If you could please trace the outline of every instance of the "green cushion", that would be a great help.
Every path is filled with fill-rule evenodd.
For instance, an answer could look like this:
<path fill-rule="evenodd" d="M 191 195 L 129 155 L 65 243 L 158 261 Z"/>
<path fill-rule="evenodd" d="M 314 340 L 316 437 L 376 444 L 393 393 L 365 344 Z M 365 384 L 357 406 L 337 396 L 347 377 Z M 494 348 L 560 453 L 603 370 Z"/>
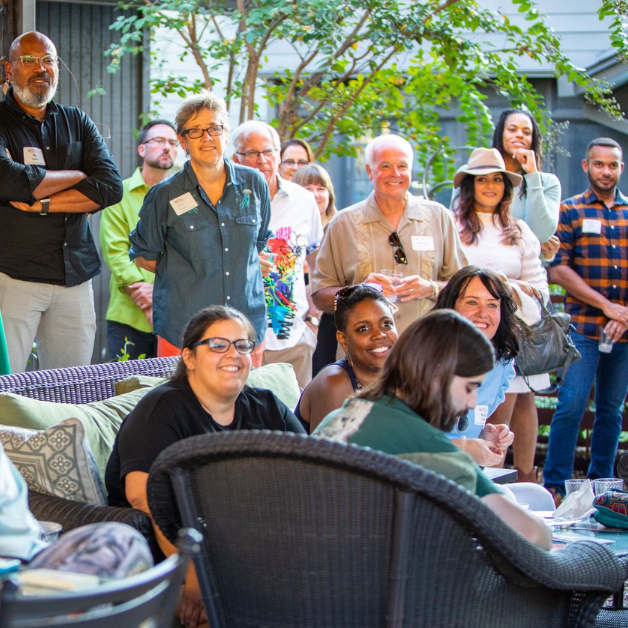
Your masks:
<path fill-rule="evenodd" d="M 398 457 L 406 460 L 443 476 L 466 489 L 475 494 L 477 481 L 477 475 L 474 463 L 470 456 L 464 452 L 458 452 L 436 453 L 428 453 L 416 452 L 398 455 Z"/>
<path fill-rule="evenodd" d="M 290 364 L 278 363 L 251 370 L 247 383 L 251 387 L 261 388 L 270 390 L 291 409 L 295 408 L 300 397 L 300 391 L 294 370 Z M 142 388 L 155 386 L 167 380 L 164 378 L 138 375 L 129 377 L 116 383 L 116 394 L 118 395 Z"/>
<path fill-rule="evenodd" d="M 69 418 L 78 418 L 83 424 L 88 442 L 103 478 L 106 466 L 116 436 L 122 421 L 148 391 L 146 388 L 101 401 L 84 404 L 65 404 L 32 399 L 11 393 L 0 394 L 0 424 L 38 430 L 44 430 Z"/>

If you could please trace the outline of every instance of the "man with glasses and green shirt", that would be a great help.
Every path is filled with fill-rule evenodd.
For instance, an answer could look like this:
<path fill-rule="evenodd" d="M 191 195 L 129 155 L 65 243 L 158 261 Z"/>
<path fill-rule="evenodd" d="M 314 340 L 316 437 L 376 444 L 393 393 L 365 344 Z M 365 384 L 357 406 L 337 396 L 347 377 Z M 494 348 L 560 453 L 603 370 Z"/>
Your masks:
<path fill-rule="evenodd" d="M 144 199 L 149 189 L 169 177 L 176 159 L 179 145 L 174 126 L 169 120 L 157 119 L 146 124 L 139 134 L 137 151 L 143 162 L 135 171 L 131 177 L 123 181 L 124 194 L 122 201 L 103 212 L 100 224 L 100 240 L 103 257 L 111 272 L 110 281 L 110 300 L 106 315 L 109 358 L 114 359 L 125 354 L 131 359 L 156 357 L 157 353 L 157 341 L 152 329 L 152 315 L 154 274 L 137 266 L 129 258 L 130 241 L 129 233 L 135 228 Z"/>
<path fill-rule="evenodd" d="M 367 145 L 365 152 L 367 174 L 373 183 L 373 191 L 368 198 L 338 213 L 329 224 L 317 255 L 312 284 L 312 297 L 315 304 L 324 311 L 333 313 L 334 296 L 341 287 L 361 283 L 376 283 L 382 286 L 385 296 L 396 303 L 398 311 L 394 317 L 399 334 L 415 320 L 432 309 L 440 289 L 456 271 L 468 264 L 451 213 L 439 203 L 418 198 L 410 194 L 413 154 L 411 145 L 399 136 L 390 134 L 377 137 Z"/>
<path fill-rule="evenodd" d="M 122 197 L 122 183 L 115 162 L 95 124 L 78 108 L 56 104 L 53 99 L 58 84 L 59 58 L 53 42 L 41 33 L 35 31 L 22 34 L 11 44 L 5 68 L 10 87 L 0 107 L 0 288 L 0 309 L 4 323 L 12 372 L 24 371 L 36 338 L 40 368 L 54 368 L 90 364 L 96 329 L 92 278 L 100 272 L 100 260 L 89 224 L 87 215 L 119 202 Z"/>
<path fill-rule="evenodd" d="M 229 120 L 225 102 L 207 90 L 187 100 L 178 110 L 175 121 L 177 138 L 189 158 L 181 170 L 166 180 L 153 186 L 146 195 L 136 228 L 130 235 L 130 257 L 140 267 L 156 274 L 153 295 L 153 320 L 155 333 L 158 337 L 158 356 L 180 355 L 181 334 L 187 323 L 197 312 L 210 305 L 228 305 L 244 313 L 254 326 L 257 344 L 253 357 L 253 364 L 259 366 L 266 324 L 266 312 L 262 279 L 258 255 L 264 248 L 269 237 L 270 201 L 267 183 L 259 172 L 233 163 L 224 156 L 229 137 Z"/>

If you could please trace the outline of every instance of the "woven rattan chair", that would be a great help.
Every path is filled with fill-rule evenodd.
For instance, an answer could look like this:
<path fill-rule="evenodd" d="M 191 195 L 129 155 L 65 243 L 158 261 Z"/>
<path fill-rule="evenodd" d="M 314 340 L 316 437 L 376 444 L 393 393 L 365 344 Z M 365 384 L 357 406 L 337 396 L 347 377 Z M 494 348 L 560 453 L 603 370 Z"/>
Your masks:
<path fill-rule="evenodd" d="M 151 569 L 131 577 L 104 583 L 96 588 L 77 591 L 32 596 L 22 595 L 18 583 L 12 580 L 5 581 L 0 590 L 0 628 L 38 628 L 49 625 L 79 628 L 136 628 L 140 626 L 150 626 L 154 628 L 170 628 L 180 596 L 180 591 L 190 557 L 198 551 L 200 536 L 195 530 L 185 531 L 179 542 L 179 552 Z"/>
<path fill-rule="evenodd" d="M 170 540 L 182 525 L 195 527 L 204 534 L 203 548 L 195 563 L 212 628 L 383 628 L 527 628 L 592 626 L 603 600 L 621 586 L 626 570 L 607 548 L 587 540 L 550 553 L 531 545 L 494 515 L 477 498 L 442 477 L 398 459 L 367 449 L 304 436 L 267 432 L 236 432 L 193 437 L 167 448 L 154 463 L 148 481 L 148 501 L 157 524 Z"/>
<path fill-rule="evenodd" d="M 115 396 L 115 383 L 132 375 L 165 376 L 172 374 L 180 358 L 154 358 L 143 360 L 138 360 L 19 373 L 0 376 L 0 393 L 13 393 L 43 401 L 78 404 L 99 401 Z M 37 519 L 61 523 L 64 533 L 83 525 L 104 521 L 116 521 L 131 525 L 145 536 L 157 561 L 163 557 L 154 537 L 153 527 L 148 516 L 138 509 L 102 507 L 68 500 L 29 490 L 29 508 Z"/>

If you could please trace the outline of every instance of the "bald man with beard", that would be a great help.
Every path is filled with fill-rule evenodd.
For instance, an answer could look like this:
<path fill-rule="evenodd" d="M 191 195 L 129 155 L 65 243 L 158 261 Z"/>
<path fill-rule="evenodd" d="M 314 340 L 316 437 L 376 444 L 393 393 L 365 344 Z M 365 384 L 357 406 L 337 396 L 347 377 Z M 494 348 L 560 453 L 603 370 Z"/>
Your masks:
<path fill-rule="evenodd" d="M 5 68 L 10 87 L 0 107 L 0 300 L 12 372 L 25 370 L 35 339 L 38 346 L 40 368 L 52 368 L 88 364 L 91 360 L 96 328 L 92 280 L 100 271 L 101 264 L 88 221 L 89 214 L 121 201 L 122 182 L 112 156 L 93 122 L 81 109 L 56 104 L 53 100 L 58 82 L 59 57 L 52 41 L 41 33 L 34 31 L 22 35 L 12 42 Z"/>

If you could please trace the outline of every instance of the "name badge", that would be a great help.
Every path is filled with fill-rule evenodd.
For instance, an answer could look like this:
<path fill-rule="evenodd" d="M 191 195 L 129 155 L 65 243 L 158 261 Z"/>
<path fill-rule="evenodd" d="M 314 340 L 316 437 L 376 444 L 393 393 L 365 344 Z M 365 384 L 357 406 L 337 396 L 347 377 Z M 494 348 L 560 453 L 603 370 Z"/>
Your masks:
<path fill-rule="evenodd" d="M 475 407 L 474 417 L 474 421 L 475 425 L 481 426 L 485 426 L 488 415 L 488 411 L 489 409 L 487 405 L 479 405 Z"/>
<path fill-rule="evenodd" d="M 31 165 L 46 166 L 45 162 L 43 152 L 40 148 L 34 147 L 24 147 L 23 149 L 24 165 Z"/>
<path fill-rule="evenodd" d="M 171 206 L 177 215 L 181 215 L 197 207 L 197 203 L 196 201 L 190 192 L 187 192 L 182 195 L 171 200 L 170 203 Z"/>
<path fill-rule="evenodd" d="M 595 219 L 583 219 L 582 224 L 582 232 L 585 233 L 597 234 L 601 234 L 602 228 L 602 221 Z"/>
<path fill-rule="evenodd" d="M 434 238 L 430 236 L 415 236 L 417 235 L 411 237 L 412 243 L 412 249 L 415 251 L 435 251 Z"/>

